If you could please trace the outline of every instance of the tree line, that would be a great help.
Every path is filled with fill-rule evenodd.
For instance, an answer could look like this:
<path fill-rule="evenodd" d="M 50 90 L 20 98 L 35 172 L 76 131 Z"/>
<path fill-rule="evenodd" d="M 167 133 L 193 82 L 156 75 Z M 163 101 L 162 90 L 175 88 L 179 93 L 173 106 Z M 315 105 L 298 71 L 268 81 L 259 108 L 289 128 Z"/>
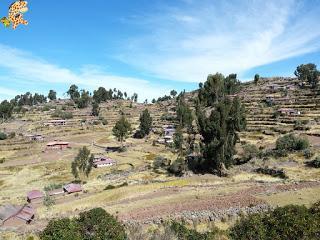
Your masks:
<path fill-rule="evenodd" d="M 107 90 L 103 87 L 100 87 L 92 93 L 84 89 L 79 90 L 79 87 L 74 84 L 69 87 L 67 93 L 68 97 L 75 103 L 78 108 L 85 108 L 89 106 L 89 104 L 93 104 L 92 114 L 98 117 L 99 111 L 99 105 L 101 102 L 105 102 L 109 100 L 116 100 L 120 99 L 125 100 L 130 100 L 134 102 L 138 102 L 138 95 L 139 94 L 135 93 L 130 97 L 127 93 L 115 88 Z M 9 101 L 5 100 L 0 103 L 0 119 L 3 121 L 11 118 L 14 111 L 18 113 L 25 110 L 22 106 L 33 106 L 46 103 L 49 101 L 57 100 L 57 92 L 54 90 L 50 90 L 47 96 L 37 93 L 33 94 L 27 91 L 25 94 L 18 95 Z"/>

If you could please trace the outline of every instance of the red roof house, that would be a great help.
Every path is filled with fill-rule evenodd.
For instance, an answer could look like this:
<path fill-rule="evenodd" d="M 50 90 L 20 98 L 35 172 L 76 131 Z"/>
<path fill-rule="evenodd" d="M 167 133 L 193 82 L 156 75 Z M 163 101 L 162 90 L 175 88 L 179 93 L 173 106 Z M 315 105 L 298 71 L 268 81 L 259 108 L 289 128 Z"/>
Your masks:
<path fill-rule="evenodd" d="M 27 200 L 28 202 L 32 202 L 32 201 L 40 199 L 44 197 L 44 195 L 41 191 L 37 190 L 33 190 L 27 193 Z"/>
<path fill-rule="evenodd" d="M 31 206 L 27 205 L 23 207 L 18 213 L 15 217 L 24 221 L 27 223 L 29 223 L 34 219 L 35 211 Z"/>
<path fill-rule="evenodd" d="M 76 184 L 73 183 L 69 184 L 65 186 L 64 185 L 64 189 L 63 187 L 64 191 L 68 193 L 68 194 L 80 192 L 82 191 L 81 185 L 80 184 Z"/>
<path fill-rule="evenodd" d="M 62 149 L 60 150 L 70 147 L 69 142 L 55 141 L 47 143 L 46 148 L 49 149 Z"/>

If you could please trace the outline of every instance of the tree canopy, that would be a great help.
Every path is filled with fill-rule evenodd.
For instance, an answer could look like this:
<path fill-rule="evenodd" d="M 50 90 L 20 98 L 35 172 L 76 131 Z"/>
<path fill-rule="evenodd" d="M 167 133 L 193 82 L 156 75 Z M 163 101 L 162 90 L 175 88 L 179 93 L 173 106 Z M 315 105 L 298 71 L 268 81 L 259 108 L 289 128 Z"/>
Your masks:
<path fill-rule="evenodd" d="M 303 64 L 299 65 L 294 73 L 298 78 L 298 79 L 302 81 L 307 82 L 311 85 L 312 88 L 315 88 L 317 85 L 319 81 L 320 76 L 320 72 L 317 70 L 317 66 L 316 65 L 312 63 L 307 63 L 309 64 Z"/>
<path fill-rule="evenodd" d="M 84 239 L 97 240 L 123 240 L 127 239 L 124 226 L 118 222 L 116 218 L 111 215 L 101 208 L 95 208 L 93 209 L 82 213 L 77 217 L 71 219 L 65 218 L 55 220 L 51 220 L 45 229 L 41 232 L 40 237 L 41 240 L 80 240 Z"/>
<path fill-rule="evenodd" d="M 122 144 L 124 140 L 128 137 L 129 133 L 131 130 L 131 125 L 127 119 L 123 116 L 121 116 L 119 120 L 116 123 L 112 130 L 113 134 L 117 139 L 117 140 L 121 142 L 121 144 Z"/>
<path fill-rule="evenodd" d="M 57 95 L 56 91 L 52 90 L 50 90 L 48 94 L 48 99 L 52 101 L 52 100 L 56 100 L 56 93 Z"/>
<path fill-rule="evenodd" d="M 93 154 L 91 154 L 89 149 L 88 148 L 84 146 L 83 148 L 79 149 L 78 155 L 75 158 L 71 165 L 72 173 L 76 179 L 80 178 L 81 179 L 80 175 L 82 175 L 88 177 L 91 171 L 92 170 L 94 157 Z"/>
<path fill-rule="evenodd" d="M 145 109 L 140 116 L 140 133 L 142 137 L 144 137 L 150 133 L 152 126 L 152 118 L 148 110 L 149 109 Z"/>

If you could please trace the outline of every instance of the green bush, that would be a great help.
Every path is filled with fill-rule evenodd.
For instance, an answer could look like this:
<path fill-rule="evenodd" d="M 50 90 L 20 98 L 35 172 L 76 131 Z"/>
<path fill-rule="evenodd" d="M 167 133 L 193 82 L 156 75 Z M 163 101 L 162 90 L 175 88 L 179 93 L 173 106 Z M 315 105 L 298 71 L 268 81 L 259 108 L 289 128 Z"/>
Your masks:
<path fill-rule="evenodd" d="M 105 187 L 104 190 L 110 190 L 115 189 L 117 188 L 113 185 L 109 185 Z"/>
<path fill-rule="evenodd" d="M 185 160 L 182 158 L 178 158 L 177 160 L 172 163 L 168 169 L 168 172 L 177 176 L 182 176 L 186 169 L 187 168 Z"/>
<path fill-rule="evenodd" d="M 250 215 L 246 217 L 242 217 L 230 230 L 230 238 L 236 240 L 246 240 L 250 239 L 261 240 L 281 240 L 285 239 L 296 240 L 311 240 L 319 239 L 320 233 L 320 219 L 313 209 L 309 209 L 304 206 L 289 205 L 284 207 L 279 207 L 272 211 L 264 213 Z"/>
<path fill-rule="evenodd" d="M 124 187 L 129 185 L 127 184 L 129 183 L 125 182 L 121 184 L 116 186 L 112 185 L 109 185 L 104 188 L 104 190 L 110 190 L 119 188 Z"/>
<path fill-rule="evenodd" d="M 310 149 L 305 149 L 303 152 L 305 158 L 308 159 L 312 158 L 314 156 L 314 152 Z"/>
<path fill-rule="evenodd" d="M 249 144 L 245 144 L 247 145 L 243 146 L 243 151 L 242 162 L 247 162 L 254 158 L 258 156 L 260 151 L 259 150 L 256 146 L 257 145 Z"/>
<path fill-rule="evenodd" d="M 316 168 L 320 168 L 320 156 L 317 156 L 314 160 L 306 163 L 308 166 Z"/>
<path fill-rule="evenodd" d="M 0 160 L 0 164 L 4 163 L 5 162 L 5 158 L 1 158 Z"/>
<path fill-rule="evenodd" d="M 175 234 L 178 240 L 213 240 L 217 239 L 217 236 L 220 232 L 220 230 L 216 228 L 214 228 L 210 231 L 205 233 L 200 233 L 193 229 L 189 229 L 183 224 L 173 221 L 170 226 L 171 229 Z"/>
<path fill-rule="evenodd" d="M 0 133 L 0 140 L 4 140 L 7 139 L 7 135 L 5 133 L 1 132 Z"/>
<path fill-rule="evenodd" d="M 304 150 L 308 148 L 309 148 L 309 143 L 308 139 L 297 136 L 293 134 L 288 134 L 278 138 L 276 142 L 276 149 L 279 150 L 293 151 L 296 150 Z"/>
<path fill-rule="evenodd" d="M 164 157 L 160 156 L 156 156 L 153 161 L 153 169 L 155 170 L 160 168 L 164 168 L 168 167 L 171 163 L 171 161 Z"/>
<path fill-rule="evenodd" d="M 96 208 L 89 211 L 81 213 L 79 217 L 71 219 L 66 218 L 55 220 L 50 221 L 47 227 L 42 231 L 40 235 L 40 239 L 45 240 L 78 240 L 82 239 L 99 240 L 123 240 L 127 239 L 126 233 L 123 225 L 118 222 L 116 218 L 109 214 L 101 208 Z"/>
<path fill-rule="evenodd" d="M 56 220 L 51 220 L 45 229 L 41 232 L 40 237 L 41 240 L 79 240 L 83 239 L 80 234 L 79 228 L 77 223 L 78 222 L 73 219 L 64 218 Z"/>
<path fill-rule="evenodd" d="M 56 118 L 67 119 L 71 119 L 73 118 L 73 114 L 71 112 L 67 112 L 63 111 L 57 109 L 51 116 L 51 117 Z"/>

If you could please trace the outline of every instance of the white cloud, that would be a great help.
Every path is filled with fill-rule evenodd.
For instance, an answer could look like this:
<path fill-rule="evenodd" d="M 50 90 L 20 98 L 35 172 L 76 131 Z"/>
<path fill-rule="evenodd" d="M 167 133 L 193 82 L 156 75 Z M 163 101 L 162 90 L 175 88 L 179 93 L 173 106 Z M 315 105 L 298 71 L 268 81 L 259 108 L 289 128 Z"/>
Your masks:
<path fill-rule="evenodd" d="M 54 88 L 55 84 L 78 84 L 80 88 L 88 88 L 91 90 L 96 89 L 101 86 L 108 88 L 116 88 L 125 91 L 129 94 L 138 93 L 140 102 L 147 98 L 151 99 L 158 96 L 161 96 L 168 92 L 170 88 L 165 86 L 161 86 L 157 84 L 153 84 L 147 80 L 130 77 L 120 76 L 104 72 L 100 66 L 88 65 L 83 66 L 80 70 L 79 73 L 63 67 L 50 63 L 27 52 L 9 47 L 0 44 L 0 50 L 1 54 L 0 63 L 0 69 L 4 69 L 9 73 L 5 76 L 0 76 L 0 82 L 5 81 L 4 79 L 16 80 L 16 82 L 26 81 L 36 83 L 49 83 L 50 88 Z M 13 96 L 19 93 L 10 89 L 0 88 L 0 95 Z"/>
<path fill-rule="evenodd" d="M 254 67 L 315 51 L 320 48 L 320 29 L 318 25 L 320 6 L 307 6 L 308 1 L 288 0 L 276 0 L 212 1 L 208 0 L 198 1 L 182 1 L 187 3 L 183 8 L 164 7 L 162 12 L 141 16 L 140 23 L 137 19 L 133 22 L 148 30 L 147 34 L 134 37 L 125 43 L 128 47 L 119 54 L 118 58 L 127 63 L 166 79 L 191 82 L 198 82 L 204 80 L 209 73 L 220 72 L 227 74 L 233 72 L 241 74 Z"/>
<path fill-rule="evenodd" d="M 4 100 L 8 97 L 10 97 L 15 96 L 19 94 L 20 93 L 16 91 L 8 88 L 2 87 L 0 87 L 0 101 Z"/>

